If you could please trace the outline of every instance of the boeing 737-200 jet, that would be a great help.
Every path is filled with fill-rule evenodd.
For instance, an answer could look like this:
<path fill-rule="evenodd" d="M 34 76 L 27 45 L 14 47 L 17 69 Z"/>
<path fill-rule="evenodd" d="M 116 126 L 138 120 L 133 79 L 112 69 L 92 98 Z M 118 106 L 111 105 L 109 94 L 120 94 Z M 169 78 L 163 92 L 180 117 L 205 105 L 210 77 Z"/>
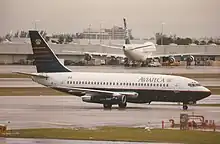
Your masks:
<path fill-rule="evenodd" d="M 77 72 L 73 72 L 61 63 L 58 58 L 40 34 L 36 31 L 29 31 L 37 73 L 33 73 L 17 72 L 17 73 L 31 76 L 33 81 L 56 90 L 77 96 L 81 97 L 84 102 L 95 103 L 103 104 L 104 108 L 110 108 L 114 105 L 118 105 L 120 109 L 127 107 L 127 103 L 151 103 L 152 101 L 169 102 L 179 102 L 183 103 L 183 108 L 185 111 L 188 107 L 187 104 L 193 104 L 197 101 L 207 97 L 211 94 L 210 90 L 201 85 L 196 81 L 185 77 L 169 75 L 155 74 L 143 74 L 121 73 L 111 73 Z"/>

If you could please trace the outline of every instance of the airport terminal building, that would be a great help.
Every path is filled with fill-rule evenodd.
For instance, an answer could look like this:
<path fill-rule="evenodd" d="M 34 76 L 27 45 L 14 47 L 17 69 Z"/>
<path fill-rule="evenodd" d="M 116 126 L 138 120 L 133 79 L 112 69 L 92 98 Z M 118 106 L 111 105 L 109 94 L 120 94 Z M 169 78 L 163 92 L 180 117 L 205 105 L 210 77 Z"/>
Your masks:
<path fill-rule="evenodd" d="M 118 49 L 101 46 L 97 44 L 84 44 L 86 45 L 80 44 L 50 44 L 51 47 L 55 52 L 60 59 L 75 61 L 79 61 L 83 59 L 84 57 L 84 53 L 82 52 L 95 52 L 99 53 L 118 54 L 123 54 L 122 50 Z M 165 46 L 158 45 L 155 54 L 171 54 L 169 55 L 180 53 L 196 53 L 195 58 L 195 59 L 204 60 L 210 59 L 215 61 L 219 61 L 220 59 L 220 46 L 216 45 L 183 45 L 163 45 Z M 0 64 L 18 64 L 23 62 L 21 61 L 27 61 L 33 59 L 32 56 L 32 49 L 30 44 L 26 43 L 6 43 L 4 44 L 0 44 Z M 94 58 L 103 59 L 105 58 L 101 56 L 97 56 Z M 73 53 L 66 52 L 64 51 L 78 51 Z M 176 58 L 176 60 L 180 60 L 180 58 Z M 143 42 L 138 42 L 141 43 Z"/>

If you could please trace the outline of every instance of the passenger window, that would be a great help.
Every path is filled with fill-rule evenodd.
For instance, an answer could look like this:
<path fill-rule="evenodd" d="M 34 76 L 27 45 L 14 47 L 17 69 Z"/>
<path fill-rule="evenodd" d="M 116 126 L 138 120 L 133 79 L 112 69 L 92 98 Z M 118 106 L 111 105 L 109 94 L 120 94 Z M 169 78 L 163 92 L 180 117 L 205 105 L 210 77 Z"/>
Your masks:
<path fill-rule="evenodd" d="M 87 81 L 85 81 L 85 84 L 87 84 Z"/>
<path fill-rule="evenodd" d="M 159 84 L 157 84 L 157 86 L 158 88 Z"/>
<path fill-rule="evenodd" d="M 126 83 L 123 83 L 123 85 L 126 85 Z"/>
<path fill-rule="evenodd" d="M 103 85 L 105 85 L 105 82 L 103 82 Z"/>
<path fill-rule="evenodd" d="M 165 87 L 165 84 L 163 84 L 163 87 Z"/>
<path fill-rule="evenodd" d="M 144 83 L 144 86 L 146 86 L 146 83 Z"/>
<path fill-rule="evenodd" d="M 152 83 L 149 85 L 152 86 Z"/>
<path fill-rule="evenodd" d="M 82 81 L 82 84 L 84 84 L 84 81 Z"/>
<path fill-rule="evenodd" d="M 122 83 L 119 84 L 122 85 Z"/>
<path fill-rule="evenodd" d="M 115 85 L 114 81 L 112 84 Z"/>
<path fill-rule="evenodd" d="M 106 82 L 106 85 L 108 85 L 108 82 Z"/>
<path fill-rule="evenodd" d="M 166 86 L 168 87 L 168 83 Z"/>
<path fill-rule="evenodd" d="M 155 84 L 152 85 L 155 86 Z"/>
<path fill-rule="evenodd" d="M 141 83 L 141 86 L 143 86 L 143 83 Z"/>
<path fill-rule="evenodd" d="M 96 82 L 94 82 L 94 84 L 95 86 Z"/>
<path fill-rule="evenodd" d="M 97 85 L 99 85 L 99 82 L 97 82 Z"/>
<path fill-rule="evenodd" d="M 93 85 L 93 82 L 90 83 Z"/>
<path fill-rule="evenodd" d="M 70 81 L 70 84 L 72 84 L 72 81 Z"/>
<path fill-rule="evenodd" d="M 162 87 L 162 84 L 160 84 L 160 87 Z"/>
<path fill-rule="evenodd" d="M 69 81 L 67 81 L 67 84 L 69 84 Z"/>
<path fill-rule="evenodd" d="M 135 87 L 136 86 L 139 84 L 135 83 Z"/>
<path fill-rule="evenodd" d="M 149 83 L 147 83 L 147 86 L 149 86 Z"/>

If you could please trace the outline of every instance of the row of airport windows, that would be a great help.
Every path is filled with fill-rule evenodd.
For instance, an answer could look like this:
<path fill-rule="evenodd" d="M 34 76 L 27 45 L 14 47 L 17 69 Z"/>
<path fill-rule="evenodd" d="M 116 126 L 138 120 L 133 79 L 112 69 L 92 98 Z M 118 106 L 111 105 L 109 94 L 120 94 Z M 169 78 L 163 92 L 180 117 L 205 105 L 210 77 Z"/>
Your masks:
<path fill-rule="evenodd" d="M 129 86 L 152 86 L 156 87 L 154 86 L 161 87 L 168 87 L 168 84 L 162 83 L 158 84 L 152 83 L 126 83 L 110 82 L 102 82 L 86 81 L 67 81 L 67 84 L 83 84 L 81 85 L 86 84 L 90 85 L 88 84 L 95 85 L 114 85 Z"/>

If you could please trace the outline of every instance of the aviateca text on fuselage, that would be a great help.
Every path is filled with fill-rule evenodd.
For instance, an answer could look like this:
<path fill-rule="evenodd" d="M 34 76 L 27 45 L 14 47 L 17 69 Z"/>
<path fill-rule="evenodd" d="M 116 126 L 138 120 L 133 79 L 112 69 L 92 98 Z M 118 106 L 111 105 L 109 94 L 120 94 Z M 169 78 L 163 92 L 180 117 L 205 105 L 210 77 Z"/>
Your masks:
<path fill-rule="evenodd" d="M 79 96 L 85 102 L 103 104 L 104 108 L 110 108 L 114 105 L 118 105 L 121 109 L 127 107 L 127 103 L 151 103 L 152 101 L 171 102 L 179 102 L 183 103 L 183 109 L 188 109 L 187 104 L 196 103 L 196 101 L 200 100 L 207 97 L 211 94 L 210 90 L 200 85 L 197 81 L 187 78 L 178 76 L 155 74 L 142 74 L 120 73 L 103 73 L 81 72 L 73 72 L 62 64 L 47 43 L 37 31 L 29 31 L 37 73 L 32 73 L 18 72 L 18 73 L 32 76 L 33 81 L 43 85 L 75 96 Z"/>

